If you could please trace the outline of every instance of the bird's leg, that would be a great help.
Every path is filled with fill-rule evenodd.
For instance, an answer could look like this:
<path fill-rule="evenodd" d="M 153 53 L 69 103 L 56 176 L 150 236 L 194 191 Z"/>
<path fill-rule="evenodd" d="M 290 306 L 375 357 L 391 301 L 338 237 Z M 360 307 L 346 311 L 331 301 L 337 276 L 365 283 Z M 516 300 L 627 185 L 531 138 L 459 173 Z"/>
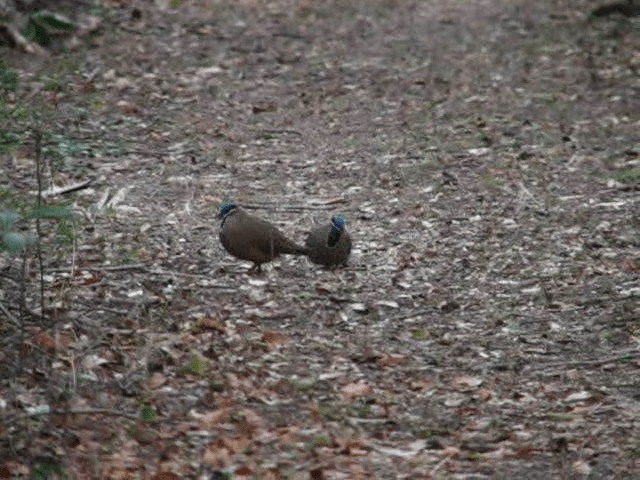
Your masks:
<path fill-rule="evenodd" d="M 270 257 L 271 259 L 275 258 L 275 253 L 274 242 L 273 233 L 271 233 L 270 236 Z"/>
<path fill-rule="evenodd" d="M 261 268 L 261 264 L 257 263 L 253 263 L 255 264 L 248 270 L 248 273 L 252 273 L 250 274 L 256 273 L 260 273 L 262 272 Z"/>

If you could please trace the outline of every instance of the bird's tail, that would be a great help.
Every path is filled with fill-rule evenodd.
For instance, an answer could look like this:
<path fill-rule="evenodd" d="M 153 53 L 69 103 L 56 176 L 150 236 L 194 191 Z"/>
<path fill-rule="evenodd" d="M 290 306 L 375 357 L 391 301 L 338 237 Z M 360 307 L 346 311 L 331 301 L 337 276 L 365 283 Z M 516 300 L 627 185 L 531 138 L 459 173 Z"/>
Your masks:
<path fill-rule="evenodd" d="M 305 255 L 305 256 L 309 254 L 309 248 L 299 245 L 294 242 L 290 241 L 286 246 L 280 253 L 295 255 Z"/>
<path fill-rule="evenodd" d="M 309 250 L 307 247 L 299 245 L 291 240 L 287 240 L 286 244 L 281 245 L 280 253 L 284 254 L 297 255 L 305 255 L 305 256 L 309 254 Z"/>
<path fill-rule="evenodd" d="M 272 246 L 275 254 L 305 255 L 309 255 L 309 250 L 307 247 L 299 245 L 285 236 L 278 231 L 274 236 L 272 240 L 273 242 Z"/>
<path fill-rule="evenodd" d="M 309 253 L 309 249 L 306 247 L 295 244 L 295 250 L 293 253 L 293 254 L 298 255 L 303 255 L 307 256 Z"/>

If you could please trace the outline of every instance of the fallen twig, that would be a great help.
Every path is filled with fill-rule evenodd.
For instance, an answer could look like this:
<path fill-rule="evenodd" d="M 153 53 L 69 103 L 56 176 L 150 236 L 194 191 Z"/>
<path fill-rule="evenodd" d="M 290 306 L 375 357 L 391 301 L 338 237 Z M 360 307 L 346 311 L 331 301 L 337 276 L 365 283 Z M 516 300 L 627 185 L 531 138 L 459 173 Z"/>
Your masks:
<path fill-rule="evenodd" d="M 456 455 L 456 453 L 454 452 L 448 452 L 441 461 L 437 463 L 431 471 L 430 473 L 430 477 L 433 478 L 433 477 L 437 472 L 445 463 Z"/>
<path fill-rule="evenodd" d="M 18 415 L 11 417 L 6 420 L 6 424 L 11 424 L 21 420 L 40 416 L 67 415 L 89 415 L 96 414 L 112 416 L 118 416 L 128 418 L 133 420 L 137 420 L 139 419 L 138 415 L 116 410 L 104 408 L 85 408 L 83 409 L 57 410 L 48 410 L 36 411 Z"/>
<path fill-rule="evenodd" d="M 283 212 L 298 213 L 311 210 L 312 211 L 323 211 L 330 210 L 330 205 L 322 205 L 314 206 L 316 205 L 298 206 L 278 206 L 266 204 L 246 204 L 244 203 L 240 205 L 244 208 L 252 210 L 259 210 L 266 209 L 273 212 Z"/>
<path fill-rule="evenodd" d="M 0 309 L 11 323 L 18 327 L 22 325 L 21 324 L 17 317 L 16 317 L 5 307 L 3 303 L 0 302 Z"/>
<path fill-rule="evenodd" d="M 41 192 L 42 197 L 47 197 L 69 193 L 80 190 L 86 188 L 91 184 L 93 180 L 89 179 L 84 181 L 59 187 L 52 187 L 47 190 Z M 33 194 L 37 194 L 37 192 L 32 192 Z"/>
<path fill-rule="evenodd" d="M 258 132 L 263 135 L 277 135 L 284 134 L 295 135 L 301 137 L 302 137 L 302 133 L 298 131 L 289 129 L 264 129 Z"/>
<path fill-rule="evenodd" d="M 434 308 L 426 309 L 408 313 L 392 317 L 392 321 L 401 321 L 407 320 L 413 318 L 421 317 L 429 315 L 437 314 L 441 314 L 442 312 L 441 310 Z"/>
<path fill-rule="evenodd" d="M 626 353 L 595 360 L 579 360 L 535 365 L 530 367 L 532 369 L 541 369 L 561 367 L 593 366 L 601 365 L 613 362 L 625 360 L 631 360 L 636 358 L 640 358 L 640 351 L 634 351 Z"/>
<path fill-rule="evenodd" d="M 142 263 L 136 263 L 132 264 L 110 265 L 87 266 L 77 267 L 64 267 L 46 268 L 45 271 L 50 273 L 61 272 L 66 272 L 70 270 L 70 269 L 78 271 L 117 271 L 137 269 L 143 269 L 147 266 Z"/>

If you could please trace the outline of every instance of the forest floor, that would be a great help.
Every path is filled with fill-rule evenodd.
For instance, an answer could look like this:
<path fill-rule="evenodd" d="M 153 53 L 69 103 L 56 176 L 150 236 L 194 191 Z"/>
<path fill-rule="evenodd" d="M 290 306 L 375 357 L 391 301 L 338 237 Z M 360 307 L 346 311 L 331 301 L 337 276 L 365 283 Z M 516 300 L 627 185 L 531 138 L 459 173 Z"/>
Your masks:
<path fill-rule="evenodd" d="M 23 263 L 28 283 L 20 283 L 21 257 L 0 256 L 2 347 L 0 351 L 0 476 L 40 478 L 472 479 L 493 478 L 640 478 L 640 43 L 637 17 L 586 18 L 594 1 L 463 0 L 441 1 L 205 1 L 131 2 L 110 0 L 93 10 L 69 12 L 70 17 L 95 25 L 90 33 L 40 56 L 2 47 L 4 62 L 19 74 L 17 90 L 5 101 L 25 114 L 29 128 L 13 132 L 20 143 L 1 151 L 2 210 L 35 188 L 33 129 L 43 132 L 47 187 L 91 180 L 89 187 L 48 200 L 72 206 L 76 220 L 43 225 L 45 321 L 38 318 L 40 274 L 35 256 Z M 218 241 L 217 207 L 228 198 L 253 210 L 300 242 L 315 223 L 326 223 L 335 211 L 344 215 L 355 246 L 348 267 L 329 271 L 298 257 L 281 257 L 256 274 L 224 251 Z"/>

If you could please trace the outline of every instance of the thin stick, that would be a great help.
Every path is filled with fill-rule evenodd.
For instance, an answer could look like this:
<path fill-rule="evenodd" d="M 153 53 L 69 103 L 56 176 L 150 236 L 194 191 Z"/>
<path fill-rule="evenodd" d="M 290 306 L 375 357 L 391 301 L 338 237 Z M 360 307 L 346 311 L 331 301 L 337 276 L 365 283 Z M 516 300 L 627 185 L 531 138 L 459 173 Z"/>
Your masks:
<path fill-rule="evenodd" d="M 640 351 L 633 351 L 627 353 L 595 360 L 570 361 L 544 364 L 540 364 L 533 368 L 537 369 L 548 368 L 565 367 L 588 366 L 595 366 L 623 360 L 629 360 L 637 358 L 640 358 Z"/>
<path fill-rule="evenodd" d="M 38 127 L 34 130 L 36 173 L 38 191 L 37 192 L 37 208 L 40 209 L 42 204 L 42 163 L 41 158 L 42 148 L 42 134 Z M 39 263 L 40 289 L 40 303 L 42 318 L 43 320 L 45 308 L 44 301 L 44 276 L 41 241 L 42 237 L 40 215 L 36 219 L 36 229 L 38 238 L 37 245 L 37 255 Z"/>
<path fill-rule="evenodd" d="M 336 199 L 321 205 L 310 205 L 288 206 L 279 206 L 274 202 L 273 204 L 265 203 L 242 203 L 241 206 L 247 209 L 255 210 L 266 209 L 277 212 L 292 212 L 297 213 L 307 211 L 321 211 L 330 210 L 333 204 L 346 203 L 346 200 L 342 199 Z"/>
<path fill-rule="evenodd" d="M 44 197 L 48 197 L 50 196 L 61 195 L 73 192 L 87 188 L 91 184 L 93 180 L 89 179 L 84 181 L 75 183 L 60 187 L 52 187 L 39 193 Z"/>
<path fill-rule="evenodd" d="M 432 309 L 419 310 L 414 312 L 396 316 L 392 318 L 395 321 L 403 320 L 407 320 L 413 318 L 442 313 L 442 311 L 434 308 Z"/>
<path fill-rule="evenodd" d="M 137 420 L 140 418 L 136 415 L 121 411 L 104 408 L 87 408 L 83 409 L 57 410 L 50 410 L 36 411 L 15 416 L 6 420 L 7 425 L 24 419 L 42 416 L 65 415 L 90 415 L 94 414 L 125 417 L 133 420 Z"/>
<path fill-rule="evenodd" d="M 443 459 L 434 466 L 430 473 L 430 475 L 432 478 L 442 466 L 456 454 L 453 453 L 447 453 L 449 454 L 445 455 Z"/>
<path fill-rule="evenodd" d="M 17 317 L 16 317 L 5 307 L 3 303 L 0 303 L 0 309 L 5 315 L 9 320 L 13 324 L 18 327 L 21 325 L 20 322 Z"/>
<path fill-rule="evenodd" d="M 271 134 L 275 135 L 284 134 L 296 135 L 297 136 L 302 137 L 302 133 L 298 131 L 289 129 L 264 129 L 260 131 L 257 133 L 266 134 Z"/>
<path fill-rule="evenodd" d="M 85 271 L 116 271 L 138 269 L 143 269 L 147 266 L 143 263 L 136 263 L 132 264 L 113 265 L 91 266 L 84 266 L 75 268 L 74 264 L 70 267 L 72 270 Z M 65 272 L 69 270 L 69 267 L 58 267 L 54 268 L 47 268 L 46 271 L 51 273 L 60 272 Z"/>

